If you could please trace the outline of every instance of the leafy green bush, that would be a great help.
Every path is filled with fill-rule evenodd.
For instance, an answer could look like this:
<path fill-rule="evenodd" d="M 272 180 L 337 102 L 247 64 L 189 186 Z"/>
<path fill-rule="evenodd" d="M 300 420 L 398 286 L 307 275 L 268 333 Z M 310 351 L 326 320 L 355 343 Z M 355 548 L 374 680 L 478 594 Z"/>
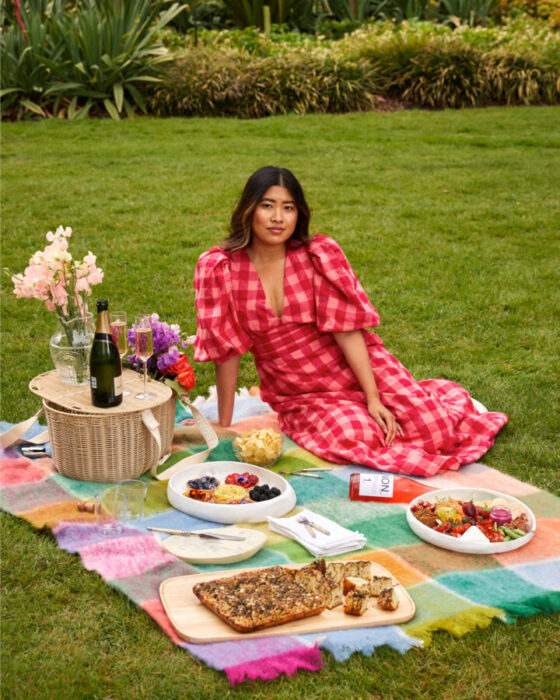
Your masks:
<path fill-rule="evenodd" d="M 521 51 L 514 48 L 484 48 L 470 44 L 454 32 L 433 36 L 404 35 L 397 33 L 393 39 L 370 43 L 357 52 L 358 58 L 367 60 L 385 93 L 412 106 L 440 108 L 447 107 L 457 108 L 493 104 L 553 104 L 560 101 L 560 59 L 538 53 L 532 49 Z"/>
<path fill-rule="evenodd" d="M 0 36 L 1 66 L 0 78 L 3 116 L 20 118 L 31 112 L 43 116 L 85 117 L 92 109 L 98 112 L 104 108 L 111 117 L 118 119 L 123 110 L 130 116 L 138 108 L 145 112 L 144 98 L 139 88 L 144 83 L 157 80 L 161 65 L 171 58 L 166 49 L 156 44 L 156 33 L 183 9 L 177 2 L 163 12 L 164 0 L 129 0 L 117 3 L 112 0 L 78 0 L 66 11 L 64 0 L 26 0 L 21 7 L 25 33 L 17 22 L 4 28 Z"/>
<path fill-rule="evenodd" d="M 303 114 L 313 112 L 341 112 L 369 110 L 376 104 L 368 77 L 369 72 L 366 63 L 344 59 L 294 52 L 277 57 L 252 58 L 246 53 L 234 49 L 202 50 L 188 51 L 168 72 L 164 82 L 155 87 L 148 103 L 151 111 L 160 116 L 180 115 L 185 116 L 199 115 L 234 116 L 244 118 L 253 118 L 292 112 Z"/>
<path fill-rule="evenodd" d="M 148 100 L 149 109 L 158 115 L 222 115 L 246 118 L 267 116 L 272 114 L 362 110 L 375 108 L 388 99 L 411 107 L 456 108 L 494 104 L 554 104 L 560 102 L 560 38 L 550 33 L 545 35 L 532 24 L 523 24 L 514 31 L 465 27 L 459 30 L 422 23 L 399 25 L 389 23 L 360 30 L 340 41 L 299 37 L 296 43 L 280 33 L 274 42 L 253 29 L 237 33 L 222 32 L 205 35 L 205 49 L 186 48 L 172 67 L 167 70 L 162 83 L 154 87 Z"/>

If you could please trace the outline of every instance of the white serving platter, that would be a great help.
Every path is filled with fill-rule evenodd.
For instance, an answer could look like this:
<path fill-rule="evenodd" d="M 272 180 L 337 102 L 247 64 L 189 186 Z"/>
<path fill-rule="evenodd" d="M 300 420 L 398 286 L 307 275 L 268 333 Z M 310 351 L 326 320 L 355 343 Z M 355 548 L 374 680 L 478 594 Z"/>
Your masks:
<path fill-rule="evenodd" d="M 501 492 L 486 489 L 468 488 L 446 488 L 424 494 L 414 499 L 409 505 L 407 511 L 407 521 L 410 527 L 416 535 L 431 544 L 446 549 L 457 552 L 473 554 L 495 554 L 512 551 L 527 544 L 534 536 L 536 528 L 536 520 L 534 514 L 528 506 L 517 498 Z M 507 502 L 520 504 L 525 510 L 530 526 L 530 530 L 527 535 L 514 540 L 492 543 L 485 539 L 473 538 L 473 533 L 467 537 L 455 537 L 437 532 L 425 525 L 415 518 L 412 509 L 418 502 L 423 501 L 433 503 L 448 498 L 452 498 L 465 501 L 477 501 L 492 500 L 496 498 L 504 498 Z M 469 528 L 466 533 L 467 535 L 474 528 Z M 476 536 L 479 531 L 474 533 Z"/>
<path fill-rule="evenodd" d="M 162 540 L 161 545 L 172 554 L 194 564 L 225 564 L 243 561 L 251 557 L 263 547 L 267 538 L 265 533 L 258 530 L 228 526 L 228 527 L 199 530 L 194 532 L 207 532 L 211 534 L 220 534 L 233 535 L 245 537 L 244 541 L 236 541 L 202 538 L 195 536 L 189 536 L 173 535 Z"/>
<path fill-rule="evenodd" d="M 279 475 L 264 468 L 237 461 L 215 461 L 189 466 L 173 475 L 168 482 L 167 495 L 170 504 L 176 509 L 201 519 L 224 524 L 265 522 L 268 516 L 279 517 L 289 512 L 296 504 L 296 495 L 290 484 Z M 222 484 L 229 473 L 246 473 L 257 475 L 260 484 L 267 484 L 271 487 L 277 487 L 281 492 L 280 496 L 263 502 L 243 504 L 220 504 L 201 502 L 183 495 L 188 489 L 187 482 L 192 479 L 206 475 L 215 476 Z"/>

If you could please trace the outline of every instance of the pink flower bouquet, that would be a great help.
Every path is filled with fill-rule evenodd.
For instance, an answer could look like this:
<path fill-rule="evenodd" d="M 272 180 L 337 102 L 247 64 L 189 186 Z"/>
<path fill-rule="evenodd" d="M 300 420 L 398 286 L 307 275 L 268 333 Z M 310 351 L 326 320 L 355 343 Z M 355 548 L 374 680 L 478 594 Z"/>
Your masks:
<path fill-rule="evenodd" d="M 102 282 L 104 273 L 96 264 L 96 256 L 90 252 L 81 260 L 74 260 L 68 249 L 68 240 L 72 234 L 72 228 L 59 226 L 54 233 L 49 231 L 46 236 L 49 243 L 43 251 L 35 251 L 23 273 L 15 274 L 6 271 L 14 285 L 14 294 L 19 298 L 31 298 L 43 301 L 48 311 L 55 311 L 61 327 L 51 338 L 50 346 L 52 358 L 62 382 L 68 384 L 84 384 L 89 382 L 89 354 L 94 334 L 86 299 L 92 292 L 92 287 Z"/>
<path fill-rule="evenodd" d="M 90 252 L 80 261 L 74 260 L 68 249 L 68 240 L 72 234 L 72 228 L 59 226 L 55 233 L 47 232 L 46 237 L 50 244 L 42 251 L 34 252 L 23 274 L 10 275 L 14 285 L 14 292 L 17 298 L 34 298 L 44 302 L 48 311 L 55 311 L 62 320 L 72 318 L 78 315 L 84 317 L 87 312 L 87 305 L 84 298 L 92 294 L 91 287 L 102 282 L 104 273 L 96 264 L 96 256 Z"/>

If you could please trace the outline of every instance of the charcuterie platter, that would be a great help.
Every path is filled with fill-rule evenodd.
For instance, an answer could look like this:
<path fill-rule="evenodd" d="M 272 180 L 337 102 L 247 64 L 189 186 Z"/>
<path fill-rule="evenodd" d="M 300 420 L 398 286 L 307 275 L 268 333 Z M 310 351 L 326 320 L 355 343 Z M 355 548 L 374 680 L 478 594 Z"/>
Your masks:
<path fill-rule="evenodd" d="M 536 519 L 530 508 L 517 498 L 504 493 L 488 489 L 464 488 L 447 488 L 430 492 L 414 499 L 409 505 L 407 511 L 407 522 L 415 534 L 430 544 L 452 551 L 471 554 L 497 554 L 514 550 L 530 542 L 536 531 Z"/>

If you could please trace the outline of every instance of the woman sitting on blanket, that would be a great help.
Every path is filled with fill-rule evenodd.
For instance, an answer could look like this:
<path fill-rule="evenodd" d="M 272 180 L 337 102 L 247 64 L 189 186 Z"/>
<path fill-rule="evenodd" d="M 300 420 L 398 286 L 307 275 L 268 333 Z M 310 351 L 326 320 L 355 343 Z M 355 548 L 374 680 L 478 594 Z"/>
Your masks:
<path fill-rule="evenodd" d="M 427 476 L 477 460 L 492 446 L 495 436 L 507 421 L 505 413 L 478 412 L 465 389 L 444 379 L 417 381 L 384 347 L 380 337 L 366 329 L 378 325 L 380 319 L 337 242 L 325 235 L 308 236 L 310 213 L 300 184 L 288 169 L 264 166 L 249 178 L 232 218 L 229 238 L 199 257 L 195 275 L 197 330 L 194 360 L 215 362 L 220 425 L 230 425 L 241 354 L 252 352 L 261 384 L 261 396 L 277 413 L 282 430 L 301 446 L 330 462 L 363 464 L 384 471 Z"/>

